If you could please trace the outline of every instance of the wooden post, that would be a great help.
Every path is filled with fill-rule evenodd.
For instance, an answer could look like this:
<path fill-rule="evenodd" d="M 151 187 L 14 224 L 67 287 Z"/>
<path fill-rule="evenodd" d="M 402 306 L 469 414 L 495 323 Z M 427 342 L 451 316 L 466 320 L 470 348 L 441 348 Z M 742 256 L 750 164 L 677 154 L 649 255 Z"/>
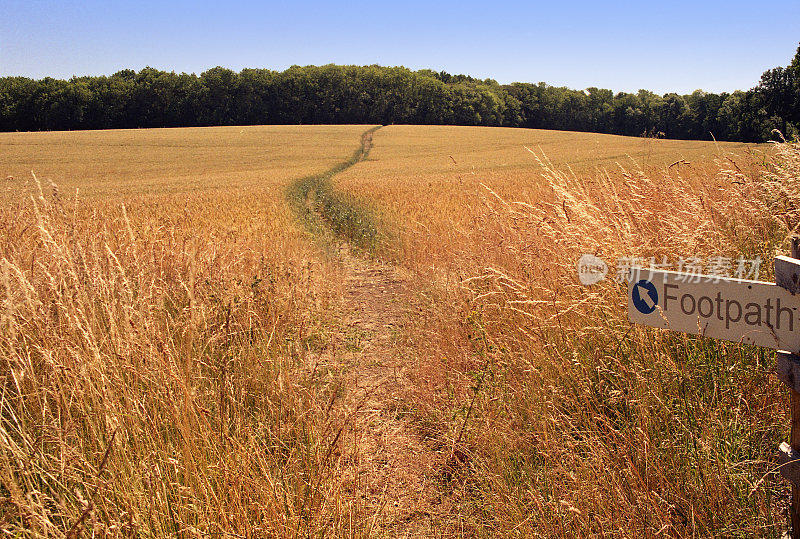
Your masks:
<path fill-rule="evenodd" d="M 796 455 L 800 448 L 800 393 L 792 389 L 790 390 L 791 406 L 791 448 Z M 792 482 L 792 493 L 790 515 L 791 513 L 792 535 L 793 539 L 800 539 L 800 488 L 797 481 Z M 797 356 L 793 359 L 797 362 Z"/>
<path fill-rule="evenodd" d="M 794 388 L 790 388 L 791 423 L 790 446 L 796 454 L 800 450 L 800 393 Z M 800 539 L 800 486 L 796 481 L 792 483 L 791 514 L 792 535 L 793 539 Z M 800 259 L 800 238 L 794 237 L 791 242 L 791 256 L 796 259 Z M 792 280 L 796 286 L 798 281 L 795 277 Z M 795 355 L 792 359 L 800 363 Z"/>
<path fill-rule="evenodd" d="M 791 522 L 790 536 L 794 539 L 800 539 L 800 360 L 800 356 L 796 354 L 799 350 L 793 350 L 789 353 L 785 352 L 778 352 L 777 361 L 778 378 L 788 386 L 790 394 L 791 431 L 789 444 L 783 443 L 780 448 L 778 456 L 782 476 L 790 481 L 792 492 L 789 514 Z M 791 264 L 776 260 L 776 283 L 794 294 L 800 291 L 800 263 Z M 791 258 L 800 260 L 800 238 L 794 237 L 791 241 Z"/>

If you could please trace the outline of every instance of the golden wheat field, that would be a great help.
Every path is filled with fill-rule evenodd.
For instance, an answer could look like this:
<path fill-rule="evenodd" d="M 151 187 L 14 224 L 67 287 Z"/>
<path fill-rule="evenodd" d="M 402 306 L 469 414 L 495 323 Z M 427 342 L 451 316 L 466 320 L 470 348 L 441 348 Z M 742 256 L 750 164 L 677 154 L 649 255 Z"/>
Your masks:
<path fill-rule="evenodd" d="M 438 126 L 386 126 L 375 132 L 374 147 L 366 161 L 335 177 L 337 185 L 388 212 L 407 238 L 405 258 L 419 257 L 444 263 L 451 259 L 449 250 L 463 245 L 464 237 L 458 238 L 452 234 L 470 235 L 475 228 L 476 220 L 482 218 L 483 196 L 491 190 L 514 201 L 536 199 L 547 195 L 551 187 L 544 177 L 555 170 L 593 182 L 607 174 L 619 176 L 620 171 L 643 172 L 657 176 L 666 169 L 679 174 L 687 181 L 714 182 L 719 160 L 731 168 L 730 157 L 747 166 L 760 159 L 767 146 L 740 143 L 684 141 L 625 137 L 613 135 L 524 129 Z M 442 238 L 431 252 L 427 249 L 430 239 Z M 474 245 L 471 250 L 479 255 L 483 248 Z M 426 238 L 419 245 L 415 240 Z"/>
<path fill-rule="evenodd" d="M 77 187 L 82 196 L 117 197 L 139 194 L 158 195 L 198 191 L 244 189 L 284 184 L 292 179 L 326 170 L 351 154 L 358 143 L 363 126 L 248 126 L 240 127 L 185 128 L 29 133 L 3 133 L 0 137 L 0 165 L 7 182 L 29 182 L 32 169 L 43 182 L 54 181 L 65 195 L 72 196 Z"/>
<path fill-rule="evenodd" d="M 625 286 L 610 278 L 587 289 L 578 282 L 575 263 L 583 252 L 605 257 L 760 256 L 765 262 L 761 279 L 771 280 L 769 262 L 799 225 L 800 148 L 789 143 L 773 146 L 665 140 L 519 129 L 422 126 L 283 126 L 0 134 L 0 316 L 0 529 L 10 536 L 209 537 L 534 537 L 779 536 L 786 528 L 787 489 L 770 458 L 788 434 L 788 397 L 774 375 L 774 355 L 758 348 L 633 326 L 627 322 Z"/>

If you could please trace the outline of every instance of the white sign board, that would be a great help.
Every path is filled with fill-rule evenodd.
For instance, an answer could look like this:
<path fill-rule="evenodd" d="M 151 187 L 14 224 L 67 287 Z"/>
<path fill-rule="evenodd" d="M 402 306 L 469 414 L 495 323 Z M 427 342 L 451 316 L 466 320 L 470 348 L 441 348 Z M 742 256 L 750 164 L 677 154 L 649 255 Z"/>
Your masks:
<path fill-rule="evenodd" d="M 800 353 L 800 295 L 794 296 L 787 290 L 773 283 L 738 279 L 719 278 L 671 271 L 641 270 L 640 275 L 631 280 L 628 287 L 628 312 L 630 322 L 666 329 L 793 352 Z"/>

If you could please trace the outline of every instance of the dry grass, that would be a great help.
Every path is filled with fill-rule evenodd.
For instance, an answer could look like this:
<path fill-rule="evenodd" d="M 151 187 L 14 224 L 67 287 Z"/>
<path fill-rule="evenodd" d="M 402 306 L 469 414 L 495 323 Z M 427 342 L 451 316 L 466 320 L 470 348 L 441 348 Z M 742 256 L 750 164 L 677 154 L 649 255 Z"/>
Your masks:
<path fill-rule="evenodd" d="M 786 489 L 766 461 L 786 434 L 786 395 L 771 373 L 773 357 L 761 350 L 630 326 L 624 316 L 625 289 L 610 280 L 588 289 L 578 284 L 574 264 L 580 254 L 592 251 L 612 262 L 617 256 L 760 255 L 768 261 L 798 223 L 798 148 L 786 144 L 777 158 L 763 147 L 509 129 L 391 126 L 375 131 L 370 157 L 332 179 L 332 196 L 358 211 L 359 201 L 382 217 L 386 256 L 405 268 L 416 295 L 398 348 L 413 364 L 413 383 L 391 409 L 409 418 L 441 465 L 431 481 L 446 503 L 417 511 L 452 525 L 448 533 L 469 536 L 776 536 L 785 525 Z M 383 488 L 355 480 L 360 451 L 342 372 L 308 365 L 330 343 L 342 289 L 341 268 L 312 242 L 284 199 L 290 180 L 319 174 L 351 156 L 366 126 L 323 126 L 0 135 L 0 177 L 11 176 L 1 188 L 9 195 L 0 207 L 0 418 L 0 529 L 17 536 L 69 535 L 90 530 L 96 535 L 201 536 L 377 535 L 382 528 L 369 492 Z M 24 179 L 32 167 L 46 180 L 43 193 Z"/>
<path fill-rule="evenodd" d="M 601 166 L 566 167 L 572 151 L 580 163 L 582 148 L 530 153 L 538 137 L 568 138 L 569 134 L 499 132 L 494 153 L 481 150 L 483 133 L 444 127 L 436 144 L 426 145 L 428 134 L 418 127 L 389 128 L 377 132 L 371 159 L 339 177 L 338 184 L 386 207 L 400 228 L 400 262 L 416 270 L 427 307 L 410 318 L 416 325 L 410 333 L 417 365 L 417 387 L 409 397 L 421 428 L 436 445 L 455 446 L 456 470 L 447 477 L 468 534 L 484 535 L 743 536 L 776 536 L 784 529 L 787 490 L 768 461 L 787 433 L 787 392 L 774 380 L 772 355 L 762 350 L 630 326 L 625 317 L 625 288 L 610 280 L 589 289 L 578 284 L 575 263 L 581 253 L 596 253 L 612 263 L 620 256 L 656 257 L 761 255 L 767 267 L 760 277 L 769 279 L 769 262 L 798 223 L 798 147 L 783 146 L 778 161 L 767 147 L 609 138 L 607 158 L 599 154 Z M 631 154 L 646 147 L 649 154 L 615 162 L 620 153 Z M 415 172 L 413 156 L 421 154 L 423 166 Z M 603 139 L 586 133 L 574 139 Z M 615 145 L 627 140 L 627 151 Z"/>
<path fill-rule="evenodd" d="M 338 267 L 320 254 L 286 204 L 285 189 L 293 174 L 319 173 L 350 155 L 364 127 L 254 128 L 245 146 L 237 146 L 239 129 L 137 132 L 16 134 L 2 135 L 2 141 L 39 141 L 3 154 L 2 171 L 15 176 L 2 190 L 10 195 L 0 207 L 0 350 L 2 428 L 0 432 L 0 529 L 15 536 L 107 535 L 121 536 L 293 535 L 364 527 L 358 516 L 359 500 L 341 501 L 338 445 L 346 439 L 349 415 L 340 401 L 343 379 L 334 373 L 312 371 L 305 360 L 310 350 L 327 345 L 331 314 L 341 286 Z M 90 193 L 88 201 L 64 188 L 25 186 L 16 169 L 31 165 L 42 167 L 42 175 Z M 140 175 L 137 163 L 150 152 L 158 155 Z M 183 145 L 164 150 L 165 137 Z M 71 161 L 81 173 L 68 180 Z"/>
<path fill-rule="evenodd" d="M 30 181 L 32 169 L 44 183 L 55 182 L 66 196 L 72 196 L 78 187 L 82 197 L 126 197 L 132 195 L 186 194 L 199 191 L 255 189 L 277 184 L 284 185 L 296 178 L 327 170 L 351 154 L 365 128 L 360 126 L 249 126 L 243 127 L 181 128 L 167 129 L 18 133 L 0 133 L 0 178 L 12 177 L 8 184 L 23 184 Z"/>
<path fill-rule="evenodd" d="M 346 191 L 359 195 L 373 206 L 384 209 L 395 223 L 401 224 L 401 260 L 419 267 L 434 264 L 440 268 L 450 263 L 452 250 L 464 246 L 469 252 L 480 253 L 483 238 L 466 248 L 465 244 L 482 215 L 481 209 L 485 185 L 504 197 L 535 200 L 550 193 L 547 182 L 543 180 L 543 168 L 526 148 L 544 156 L 551 167 L 592 179 L 600 171 L 607 170 L 614 174 L 622 168 L 643 171 L 654 176 L 673 163 L 671 171 L 679 173 L 689 181 L 703 181 L 714 176 L 718 168 L 715 158 L 736 153 L 745 158 L 740 166 L 753 165 L 750 153 L 759 151 L 757 145 L 736 143 L 716 143 L 635 138 L 601 134 L 503 128 L 417 126 L 386 126 L 375 133 L 373 149 L 367 161 L 336 177 L 336 183 Z"/>

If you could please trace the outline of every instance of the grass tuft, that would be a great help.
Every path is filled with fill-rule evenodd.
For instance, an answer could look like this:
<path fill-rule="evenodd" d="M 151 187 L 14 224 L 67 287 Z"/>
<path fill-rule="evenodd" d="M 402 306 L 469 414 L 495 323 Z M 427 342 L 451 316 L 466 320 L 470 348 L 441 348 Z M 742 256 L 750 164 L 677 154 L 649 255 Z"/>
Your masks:
<path fill-rule="evenodd" d="M 331 233 L 334 238 L 347 242 L 359 252 L 372 256 L 385 252 L 390 240 L 376 210 L 362 200 L 335 188 L 331 180 L 337 174 L 344 171 L 367 158 L 371 147 L 373 133 L 381 127 L 377 126 L 366 130 L 362 135 L 361 144 L 349 159 L 338 164 L 322 174 L 309 176 L 293 182 L 288 188 L 287 197 L 292 208 L 311 232 L 323 237 Z"/>

